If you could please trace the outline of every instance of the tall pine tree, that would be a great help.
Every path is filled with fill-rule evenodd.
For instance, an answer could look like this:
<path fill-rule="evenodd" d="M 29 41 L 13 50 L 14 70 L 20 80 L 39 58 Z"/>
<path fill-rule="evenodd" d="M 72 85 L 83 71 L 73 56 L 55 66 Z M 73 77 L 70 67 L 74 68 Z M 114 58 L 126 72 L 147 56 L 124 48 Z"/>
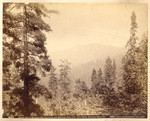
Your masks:
<path fill-rule="evenodd" d="M 51 115 L 58 115 L 59 114 L 58 111 L 58 105 L 57 107 L 58 102 L 57 97 L 58 99 L 58 79 L 56 77 L 56 73 L 55 72 L 56 70 L 54 66 L 52 64 L 51 69 L 49 75 L 49 90 L 52 94 L 52 99 L 50 99 L 48 103 L 49 111 L 48 110 L 50 116 Z"/>
<path fill-rule="evenodd" d="M 144 34 L 139 44 L 139 48 L 138 46 L 139 52 L 137 57 L 138 63 L 138 79 L 140 82 L 141 87 L 142 85 L 142 90 L 140 95 L 140 99 L 141 105 L 139 105 L 139 109 L 141 114 L 143 115 L 147 115 L 147 111 L 148 93 L 147 94 L 148 88 L 148 37 L 147 33 L 145 34 Z"/>
<path fill-rule="evenodd" d="M 70 68 L 70 63 L 66 60 L 61 60 L 61 65 L 59 65 L 60 69 L 60 74 L 58 84 L 58 93 L 59 99 L 58 97 L 59 102 L 58 104 L 60 109 L 59 111 L 61 116 L 62 114 L 64 115 L 68 115 L 69 111 L 68 113 L 69 109 L 69 102 L 71 95 L 71 81 L 69 76 Z"/>
<path fill-rule="evenodd" d="M 138 58 L 139 52 L 138 45 L 137 43 L 139 39 L 137 35 L 137 29 L 138 27 L 136 21 L 136 16 L 134 12 L 132 12 L 131 19 L 130 37 L 131 38 L 127 41 L 127 45 L 126 46 L 128 50 L 122 61 L 123 67 L 123 77 L 124 85 L 123 104 L 126 109 L 124 109 L 128 115 L 134 115 L 136 111 L 139 107 L 140 103 L 141 105 L 141 100 L 139 95 L 141 94 L 142 89 L 141 80 L 137 79 L 139 78 L 139 69 Z"/>
<path fill-rule="evenodd" d="M 80 80 L 81 79 L 77 79 L 75 82 L 75 87 L 74 94 L 73 94 L 76 99 L 78 100 L 79 99 L 83 100 L 86 99 L 89 92 L 89 90 L 85 82 Z"/>
<path fill-rule="evenodd" d="M 105 85 L 106 85 L 104 89 L 105 90 L 104 93 L 105 91 L 104 95 L 105 94 L 103 98 L 103 105 L 104 105 L 106 109 L 105 108 L 104 113 L 111 115 L 115 115 L 116 114 L 116 110 L 118 110 L 119 106 L 119 100 L 117 95 L 115 91 L 116 74 L 116 67 L 115 60 L 112 62 L 111 58 L 109 56 L 106 60 L 106 62 L 104 70 L 104 75 Z"/>
<path fill-rule="evenodd" d="M 96 87 L 95 86 L 97 85 L 98 81 L 97 77 L 97 73 L 95 69 L 93 69 L 91 77 L 91 84 L 92 82 L 91 89 L 92 93 L 95 97 L 96 93 Z"/>
<path fill-rule="evenodd" d="M 101 68 L 97 71 L 99 72 L 96 72 L 95 68 L 92 72 L 91 81 L 92 82 L 91 86 L 91 90 L 93 94 L 94 96 L 95 94 L 95 96 L 103 93 L 103 89 L 105 84 L 104 83 L 103 75 L 101 74 L 103 74 Z"/>
<path fill-rule="evenodd" d="M 49 89 L 53 96 L 53 98 L 56 98 L 57 97 L 58 85 L 58 80 L 57 80 L 55 71 L 57 70 L 55 68 L 52 64 L 51 69 L 49 75 L 50 76 L 49 79 Z"/>
<path fill-rule="evenodd" d="M 75 87 L 73 97 L 74 95 L 74 101 L 77 105 L 74 106 L 76 107 L 75 110 L 78 115 L 80 115 L 79 111 L 80 113 L 82 110 L 82 116 L 84 114 L 88 115 L 89 114 L 88 103 L 87 98 L 88 100 L 89 90 L 85 82 L 80 80 L 81 79 L 77 79 L 75 82 Z"/>
<path fill-rule="evenodd" d="M 48 56 L 47 55 L 47 51 L 45 47 L 45 43 L 46 39 L 45 34 L 41 31 L 47 31 L 45 32 L 51 31 L 51 29 L 49 25 L 45 23 L 42 19 L 44 17 L 48 17 L 46 13 L 54 12 L 56 11 L 50 11 L 45 8 L 44 5 L 40 4 L 30 3 L 31 4 L 15 3 L 5 3 L 3 9 L 3 34 L 4 42 L 3 40 L 4 49 L 8 49 L 12 51 L 11 60 L 12 67 L 18 69 L 18 83 L 22 84 L 22 86 L 14 88 L 12 94 L 16 97 L 18 98 L 18 101 L 14 104 L 12 99 L 10 99 L 11 104 L 14 106 L 10 107 L 13 108 L 13 116 L 23 116 L 27 117 L 35 115 L 42 115 L 42 110 L 40 107 L 40 105 L 36 104 L 33 97 L 37 97 L 41 95 L 42 95 L 47 98 L 51 98 L 51 95 L 46 88 L 38 83 L 40 79 L 39 75 L 44 76 L 46 71 L 50 71 L 51 62 Z M 3 64 L 5 64 L 5 60 L 4 58 Z M 11 112 L 6 115 L 11 116 L 10 115 Z M 5 69 L 5 65 L 3 65 L 4 67 Z M 3 73 L 4 75 L 5 77 L 5 73 Z M 5 81 L 7 80 L 2 80 Z"/>
<path fill-rule="evenodd" d="M 112 61 L 110 57 L 109 56 L 106 60 L 106 62 L 104 70 L 104 77 L 106 86 L 108 87 L 110 91 L 107 93 L 113 93 L 114 89 L 115 77 L 114 78 L 115 74 L 115 69 L 114 71 L 115 67 L 113 67 Z"/>

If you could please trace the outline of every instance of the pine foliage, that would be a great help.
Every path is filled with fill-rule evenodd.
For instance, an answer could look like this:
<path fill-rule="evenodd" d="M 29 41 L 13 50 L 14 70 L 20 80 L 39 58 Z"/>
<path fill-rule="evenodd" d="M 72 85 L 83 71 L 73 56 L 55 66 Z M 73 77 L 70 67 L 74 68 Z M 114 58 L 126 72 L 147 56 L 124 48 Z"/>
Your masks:
<path fill-rule="evenodd" d="M 46 75 L 46 71 L 50 71 L 51 61 L 47 55 L 47 51 L 45 47 L 45 43 L 46 39 L 45 35 L 43 31 L 49 32 L 47 31 L 52 31 L 49 25 L 43 21 L 42 17 L 47 17 L 47 12 L 51 12 L 45 8 L 44 5 L 40 4 L 31 3 L 26 5 L 27 4 L 19 3 L 5 3 L 3 7 L 3 45 L 4 55 L 3 66 L 5 71 L 3 74 L 5 78 L 7 75 L 5 72 L 10 73 L 11 69 L 13 68 L 13 69 L 17 70 L 17 80 L 16 84 L 13 79 L 12 81 L 17 85 L 19 84 L 21 85 L 16 87 L 15 85 L 13 89 L 11 89 L 11 90 L 13 97 L 13 99 L 17 99 L 16 101 L 10 100 L 12 101 L 8 104 L 4 104 L 4 109 L 9 105 L 14 105 L 8 108 L 9 112 L 4 112 L 5 117 L 6 116 L 10 116 L 12 109 L 14 113 L 13 116 L 23 116 L 28 117 L 32 115 L 41 115 L 43 111 L 38 104 L 37 105 L 33 99 L 33 97 L 38 97 L 41 95 L 48 99 L 49 98 L 51 98 L 51 93 L 43 86 L 38 83 L 40 79 L 41 76 L 45 76 Z M 11 80 L 3 78 L 4 85 L 7 89 L 10 88 L 9 84 Z M 6 58 L 6 53 L 10 53 L 8 58 L 7 56 Z M 3 97 L 4 97 L 6 92 L 4 89 Z M 13 78 L 13 76 L 9 75 L 9 78 Z M 22 109 L 20 113 L 19 109 Z M 4 99 L 4 103 L 5 102 L 5 97 Z M 18 12 L 14 12 L 14 10 L 16 11 Z M 14 104 L 12 103 L 17 102 Z M 8 61 L 9 58 L 9 63 Z"/>

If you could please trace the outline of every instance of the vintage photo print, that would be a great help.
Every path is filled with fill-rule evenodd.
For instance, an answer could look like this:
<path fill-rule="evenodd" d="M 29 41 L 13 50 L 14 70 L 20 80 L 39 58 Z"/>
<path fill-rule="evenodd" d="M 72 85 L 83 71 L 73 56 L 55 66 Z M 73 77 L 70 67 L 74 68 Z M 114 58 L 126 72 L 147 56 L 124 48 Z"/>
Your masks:
<path fill-rule="evenodd" d="M 148 119 L 148 3 L 93 3 L 81 3 L 45 2 L 32 2 L 26 3 L 21 1 L 19 2 L 3 2 L 2 7 L 2 59 L 2 118 L 45 118 L 52 119 L 56 118 L 63 119 L 69 119 L 84 118 L 89 119 L 93 118 L 98 119 L 121 118 L 144 119 Z"/>

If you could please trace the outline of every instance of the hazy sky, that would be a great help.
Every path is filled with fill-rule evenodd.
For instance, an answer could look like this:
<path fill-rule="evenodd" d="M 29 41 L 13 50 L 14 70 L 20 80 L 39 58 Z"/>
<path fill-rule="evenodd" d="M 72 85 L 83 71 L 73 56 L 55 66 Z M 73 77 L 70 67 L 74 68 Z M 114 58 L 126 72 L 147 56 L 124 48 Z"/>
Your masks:
<path fill-rule="evenodd" d="M 146 4 L 46 4 L 49 10 L 50 9 L 55 9 L 59 11 L 59 14 L 52 14 L 50 19 L 46 19 L 45 21 L 49 23 L 53 31 L 54 32 L 51 32 L 47 33 L 47 44 L 48 50 L 49 52 L 61 50 L 73 47 L 82 44 L 98 43 L 99 44 L 110 45 L 124 47 L 130 35 L 130 25 L 131 21 L 130 18 L 132 11 L 135 11 L 137 18 L 138 30 L 138 34 L 140 38 L 142 34 L 147 31 L 148 25 L 147 19 L 148 15 L 147 11 L 148 9 Z"/>

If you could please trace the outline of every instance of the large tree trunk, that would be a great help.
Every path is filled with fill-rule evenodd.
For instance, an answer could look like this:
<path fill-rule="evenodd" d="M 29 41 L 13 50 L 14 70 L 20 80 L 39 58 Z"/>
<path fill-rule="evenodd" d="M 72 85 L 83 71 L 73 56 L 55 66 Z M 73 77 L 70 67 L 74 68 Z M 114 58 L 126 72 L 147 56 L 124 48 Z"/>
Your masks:
<path fill-rule="evenodd" d="M 24 79 L 23 77 L 24 85 L 24 111 L 25 109 L 24 114 L 25 117 L 29 117 L 30 116 L 29 105 L 29 82 L 28 77 L 29 73 L 28 66 L 28 50 L 27 35 L 27 18 L 26 3 L 24 6 L 24 14 L 25 18 L 23 24 L 24 22 L 24 31 L 23 35 L 24 47 L 24 74 L 23 72 L 24 76 L 23 74 Z"/>

